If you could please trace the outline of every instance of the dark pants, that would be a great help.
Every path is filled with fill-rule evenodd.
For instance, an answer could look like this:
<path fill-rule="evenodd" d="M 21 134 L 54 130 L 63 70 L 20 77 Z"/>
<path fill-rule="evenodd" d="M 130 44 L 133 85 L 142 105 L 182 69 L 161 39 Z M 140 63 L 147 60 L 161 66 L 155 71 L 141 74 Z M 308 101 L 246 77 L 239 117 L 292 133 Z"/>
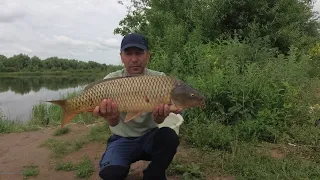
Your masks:
<path fill-rule="evenodd" d="M 179 139 L 175 131 L 167 127 L 163 127 L 154 129 L 141 137 L 135 138 L 129 138 L 121 137 L 116 135 L 112 135 L 109 139 L 107 143 L 107 148 L 100 161 L 100 170 L 99 175 L 102 179 L 107 180 L 123 180 L 127 177 L 131 164 L 139 160 L 144 160 L 151 161 L 149 165 L 143 172 L 144 176 L 143 180 L 166 180 L 165 173 L 173 158 L 176 153 L 179 143 Z"/>

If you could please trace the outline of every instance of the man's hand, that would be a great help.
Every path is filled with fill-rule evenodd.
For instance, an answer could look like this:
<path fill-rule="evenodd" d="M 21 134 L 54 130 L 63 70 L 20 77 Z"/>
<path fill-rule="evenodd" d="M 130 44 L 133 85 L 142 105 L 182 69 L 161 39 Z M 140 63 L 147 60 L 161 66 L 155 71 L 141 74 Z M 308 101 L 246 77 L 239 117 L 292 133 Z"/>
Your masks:
<path fill-rule="evenodd" d="M 152 115 L 154 120 L 157 124 L 161 124 L 170 113 L 170 109 L 168 104 L 161 104 L 155 108 Z M 182 109 L 178 109 L 177 111 L 173 112 L 173 113 L 177 114 L 182 112 Z"/>
<path fill-rule="evenodd" d="M 93 112 L 94 117 L 96 117 L 100 116 L 104 118 L 108 123 L 111 126 L 115 126 L 119 123 L 120 117 L 117 106 L 115 103 L 113 103 L 111 99 L 104 99 L 101 103 L 101 105 L 100 106 L 96 106 Z"/>

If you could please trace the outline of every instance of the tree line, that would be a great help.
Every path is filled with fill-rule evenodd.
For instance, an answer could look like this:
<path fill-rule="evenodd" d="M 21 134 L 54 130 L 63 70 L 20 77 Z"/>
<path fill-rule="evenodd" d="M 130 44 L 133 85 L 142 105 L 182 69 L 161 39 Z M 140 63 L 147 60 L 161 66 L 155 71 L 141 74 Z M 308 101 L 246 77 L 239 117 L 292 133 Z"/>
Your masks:
<path fill-rule="evenodd" d="M 29 56 L 21 53 L 11 57 L 7 57 L 3 55 L 0 55 L 0 72 L 33 72 L 56 71 L 88 71 L 92 70 L 103 71 L 113 71 L 120 68 L 120 65 L 108 65 L 104 63 L 103 64 L 92 61 L 85 62 L 73 59 L 69 59 L 54 57 L 50 57 L 43 60 L 36 56 L 29 57 Z"/>

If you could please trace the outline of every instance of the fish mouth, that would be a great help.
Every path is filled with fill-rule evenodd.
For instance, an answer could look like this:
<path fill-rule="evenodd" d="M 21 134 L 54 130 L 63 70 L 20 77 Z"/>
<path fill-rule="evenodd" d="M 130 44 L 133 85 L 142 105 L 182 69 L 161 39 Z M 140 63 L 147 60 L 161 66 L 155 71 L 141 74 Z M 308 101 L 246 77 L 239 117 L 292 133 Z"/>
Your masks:
<path fill-rule="evenodd" d="M 205 102 L 205 98 L 203 97 L 200 102 L 199 102 L 197 106 L 201 108 L 204 108 L 206 104 Z"/>
<path fill-rule="evenodd" d="M 200 105 L 199 107 L 201 108 L 205 108 L 206 104 L 204 100 Z"/>
<path fill-rule="evenodd" d="M 185 108 L 189 108 L 196 107 L 204 108 L 205 106 L 205 100 L 201 100 L 203 101 L 192 103 L 190 104 L 185 106 Z"/>

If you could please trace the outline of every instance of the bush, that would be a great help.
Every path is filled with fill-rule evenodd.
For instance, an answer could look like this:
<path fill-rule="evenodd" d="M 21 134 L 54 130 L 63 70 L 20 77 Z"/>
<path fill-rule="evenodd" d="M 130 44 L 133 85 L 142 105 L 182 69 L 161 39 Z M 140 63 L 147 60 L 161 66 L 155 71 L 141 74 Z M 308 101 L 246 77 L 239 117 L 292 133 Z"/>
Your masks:
<path fill-rule="evenodd" d="M 306 89 L 311 88 L 310 83 L 313 82 L 308 75 L 308 71 L 310 68 L 308 56 L 298 52 L 296 48 L 291 48 L 288 57 L 278 53 L 276 50 L 270 50 L 263 48 L 252 47 L 249 43 L 243 43 L 236 40 L 231 40 L 218 44 L 191 46 L 187 43 L 185 47 L 189 50 L 176 55 L 176 59 L 173 60 L 177 65 L 172 74 L 185 80 L 194 87 L 198 89 L 207 96 L 206 107 L 203 109 L 188 109 L 185 114 L 185 117 L 188 128 L 186 135 L 191 142 L 198 146 L 207 146 L 222 149 L 230 149 L 230 142 L 238 138 L 245 141 L 260 140 L 271 142 L 276 142 L 287 137 L 295 138 L 291 133 L 291 128 L 296 125 L 304 125 L 311 116 L 308 112 L 309 102 L 306 95 L 311 96 L 315 94 L 305 94 Z M 164 62 L 161 58 L 166 56 L 158 56 L 157 62 Z M 188 61 L 178 61 L 182 59 L 188 59 Z M 187 56 L 187 52 L 191 54 L 192 51 L 192 56 Z M 257 55 L 254 55 L 254 50 Z"/>
<path fill-rule="evenodd" d="M 266 141 L 270 142 L 285 141 L 304 143 L 315 145 L 319 144 L 311 134 L 306 133 L 305 129 L 310 129 L 311 123 L 316 116 L 316 112 L 309 113 L 309 107 L 317 103 L 319 99 L 316 92 L 318 81 L 319 45 L 315 44 L 319 41 L 318 22 L 312 10 L 312 1 L 283 0 L 275 1 L 260 0 L 255 2 L 246 0 L 240 1 L 195 1 L 178 0 L 180 1 L 130 0 L 134 4 L 128 8 L 133 10 L 119 23 L 120 27 L 115 29 L 116 33 L 123 35 L 133 31 L 146 35 L 151 45 L 152 56 L 149 68 L 155 69 L 177 77 L 185 81 L 203 93 L 207 98 L 205 109 L 187 109 L 184 115 L 186 122 L 186 136 L 189 142 L 199 147 L 207 147 L 230 150 L 234 141 Z M 320 128 L 311 130 L 315 134 L 320 131 Z M 299 127 L 304 129 L 298 132 Z"/>

